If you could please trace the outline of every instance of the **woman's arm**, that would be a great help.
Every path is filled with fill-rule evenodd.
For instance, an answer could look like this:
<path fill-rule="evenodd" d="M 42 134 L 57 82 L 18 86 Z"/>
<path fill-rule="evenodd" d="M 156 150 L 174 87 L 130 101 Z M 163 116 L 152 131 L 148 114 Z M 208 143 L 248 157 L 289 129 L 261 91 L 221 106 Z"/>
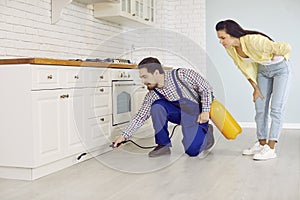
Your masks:
<path fill-rule="evenodd" d="M 248 80 L 252 86 L 254 90 L 253 95 L 253 102 L 255 102 L 259 96 L 261 99 L 264 99 L 264 97 L 260 91 L 257 84 L 253 81 L 250 79 L 248 79 Z"/>
<path fill-rule="evenodd" d="M 272 41 L 265 37 L 260 35 L 252 35 L 252 37 L 250 41 L 252 45 L 253 48 L 258 51 L 268 53 L 275 55 L 284 56 L 289 56 L 291 48 L 290 44 L 286 42 L 276 42 Z"/>

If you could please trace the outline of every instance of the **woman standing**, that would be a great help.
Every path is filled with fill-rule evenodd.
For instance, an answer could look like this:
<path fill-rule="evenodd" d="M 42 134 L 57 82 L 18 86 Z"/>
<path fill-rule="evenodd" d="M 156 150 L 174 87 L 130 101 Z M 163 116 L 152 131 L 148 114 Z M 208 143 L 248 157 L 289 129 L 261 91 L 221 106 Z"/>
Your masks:
<path fill-rule="evenodd" d="M 224 46 L 227 52 L 237 66 L 246 77 L 254 89 L 253 96 L 253 100 L 255 103 L 256 114 L 255 118 L 257 129 L 257 136 L 258 142 L 250 148 L 243 151 L 243 155 L 254 155 L 253 160 L 266 160 L 278 157 L 275 152 L 275 143 L 278 142 L 282 129 L 284 109 L 287 101 L 290 78 L 290 64 L 288 60 L 290 56 L 290 45 L 285 42 L 274 42 L 271 38 L 264 34 L 257 31 L 245 30 L 237 23 L 232 20 L 225 20 L 217 23 L 216 28 L 217 34 L 221 44 Z M 268 129 L 269 108 L 270 106 L 271 125 L 269 132 Z"/>

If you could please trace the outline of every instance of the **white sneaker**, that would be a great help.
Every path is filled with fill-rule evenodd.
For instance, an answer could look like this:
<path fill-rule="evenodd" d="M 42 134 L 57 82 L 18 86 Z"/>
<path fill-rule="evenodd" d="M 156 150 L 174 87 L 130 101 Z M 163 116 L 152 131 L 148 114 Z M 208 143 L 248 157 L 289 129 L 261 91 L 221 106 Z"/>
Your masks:
<path fill-rule="evenodd" d="M 275 148 L 273 149 L 270 148 L 269 145 L 265 144 L 267 145 L 264 145 L 262 150 L 258 153 L 253 156 L 253 159 L 256 160 L 267 160 L 272 159 L 277 157 L 276 153 L 275 152 Z"/>
<path fill-rule="evenodd" d="M 253 155 L 259 153 L 263 148 L 262 144 L 261 146 L 259 142 L 256 142 L 252 147 L 245 150 L 243 150 L 242 155 Z"/>

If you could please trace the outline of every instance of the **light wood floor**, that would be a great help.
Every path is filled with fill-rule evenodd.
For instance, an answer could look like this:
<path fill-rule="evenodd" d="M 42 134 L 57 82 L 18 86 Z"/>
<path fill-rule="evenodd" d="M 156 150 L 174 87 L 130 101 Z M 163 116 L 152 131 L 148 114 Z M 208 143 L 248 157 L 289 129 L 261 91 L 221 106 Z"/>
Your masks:
<path fill-rule="evenodd" d="M 22 199 L 39 200 L 130 200 L 135 199 L 148 200 L 163 200 L 167 199 L 174 200 L 254 200 L 300 200 L 300 130 L 284 130 L 277 148 L 278 159 L 266 161 L 253 161 L 251 157 L 241 155 L 242 150 L 255 142 L 254 130 L 246 129 L 236 140 L 228 141 L 216 131 L 215 135 L 217 143 L 214 149 L 207 157 L 202 159 L 189 157 L 183 154 L 180 142 L 180 130 L 176 131 L 173 141 L 172 155 L 159 158 L 147 158 L 147 150 L 141 150 L 128 144 L 122 149 L 115 150 L 58 172 L 34 181 L 23 181 L 0 179 L 0 200 L 18 200 Z M 149 141 L 140 141 L 143 145 L 150 142 Z"/>

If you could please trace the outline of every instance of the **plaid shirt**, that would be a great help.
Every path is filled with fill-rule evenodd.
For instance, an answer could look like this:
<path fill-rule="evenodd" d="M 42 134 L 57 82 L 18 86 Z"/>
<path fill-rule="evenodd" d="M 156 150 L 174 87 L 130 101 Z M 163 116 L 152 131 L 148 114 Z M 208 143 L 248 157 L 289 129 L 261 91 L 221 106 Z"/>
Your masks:
<path fill-rule="evenodd" d="M 182 92 L 183 97 L 187 98 L 192 101 L 199 103 L 201 103 L 202 107 L 202 112 L 210 112 L 210 105 L 212 101 L 212 89 L 208 82 L 198 73 L 193 70 L 189 69 L 182 68 L 178 70 L 179 79 L 180 78 L 195 96 L 199 97 L 196 101 L 192 96 L 181 83 L 177 79 L 177 83 Z M 146 120 L 150 117 L 150 113 L 151 107 L 154 102 L 161 98 L 152 90 L 147 93 L 141 106 L 137 114 L 134 115 L 134 116 L 128 125 L 123 131 L 122 134 L 125 138 L 129 138 L 135 131 L 143 125 Z M 155 89 L 160 93 L 169 101 L 178 101 L 180 98 L 173 80 L 171 71 L 165 71 L 164 87 Z"/>

